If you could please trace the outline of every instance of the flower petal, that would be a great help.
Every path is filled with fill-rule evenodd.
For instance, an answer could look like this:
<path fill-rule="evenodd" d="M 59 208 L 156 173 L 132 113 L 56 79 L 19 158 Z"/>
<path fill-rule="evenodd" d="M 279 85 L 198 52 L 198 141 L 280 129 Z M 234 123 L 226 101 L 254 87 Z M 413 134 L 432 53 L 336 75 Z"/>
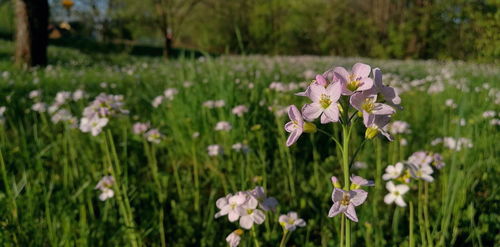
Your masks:
<path fill-rule="evenodd" d="M 394 194 L 391 193 L 387 194 L 384 198 L 384 203 L 388 204 L 392 204 L 396 198 L 396 196 Z"/>
<path fill-rule="evenodd" d="M 251 226 L 252 228 L 254 222 L 251 216 L 249 215 L 245 215 L 247 216 L 242 216 L 239 221 L 240 226 L 246 229 L 251 229 Z"/>
<path fill-rule="evenodd" d="M 358 222 L 358 220 L 354 205 L 353 204 L 349 204 L 346 211 L 344 213 L 348 218 L 355 222 Z"/>
<path fill-rule="evenodd" d="M 303 116 L 306 120 L 311 121 L 315 120 L 316 119 L 320 116 L 323 111 L 323 109 L 319 103 L 313 103 L 309 104 L 306 104 L 302 109 Z"/>
<path fill-rule="evenodd" d="M 350 191 L 351 198 L 350 201 L 354 206 L 358 206 L 365 202 L 366 198 L 367 199 L 368 194 L 369 193 L 363 190 L 353 190 L 355 191 Z"/>
<path fill-rule="evenodd" d="M 357 78 L 361 77 L 362 78 L 368 77 L 371 71 L 371 67 L 369 65 L 361 63 L 357 63 L 353 65 L 352 70 L 352 75 L 353 73 L 356 77 Z"/>
<path fill-rule="evenodd" d="M 301 129 L 297 129 L 292 132 L 291 133 L 287 140 L 286 145 L 289 146 L 293 145 L 298 139 L 303 132 Z"/>

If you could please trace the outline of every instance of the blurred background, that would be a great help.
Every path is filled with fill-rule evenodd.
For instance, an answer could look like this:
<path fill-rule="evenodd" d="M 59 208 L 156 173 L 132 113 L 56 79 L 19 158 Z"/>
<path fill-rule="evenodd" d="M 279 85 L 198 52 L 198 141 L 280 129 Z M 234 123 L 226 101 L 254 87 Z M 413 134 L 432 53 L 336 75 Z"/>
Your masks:
<path fill-rule="evenodd" d="M 35 7 L 46 1 L 48 8 L 48 30 L 49 44 L 74 47 L 86 52 L 122 52 L 137 55 L 175 57 L 181 52 L 220 54 L 307 54 L 407 59 L 452 59 L 496 62 L 500 56 L 500 0 L 307 0 L 233 0 L 229 1 L 215 0 L 20 0 L 0 0 L 0 38 L 15 40 L 16 19 L 22 18 L 23 11 L 18 11 L 24 2 L 31 11 L 26 11 L 28 15 L 40 15 L 44 7 Z"/>

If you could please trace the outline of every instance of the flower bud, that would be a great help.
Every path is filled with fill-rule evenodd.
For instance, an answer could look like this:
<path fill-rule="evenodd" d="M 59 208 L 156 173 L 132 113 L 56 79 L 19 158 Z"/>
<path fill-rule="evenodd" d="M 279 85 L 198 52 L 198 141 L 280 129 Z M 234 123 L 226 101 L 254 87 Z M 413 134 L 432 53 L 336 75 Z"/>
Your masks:
<path fill-rule="evenodd" d="M 245 232 L 241 229 L 238 229 L 234 231 L 234 233 L 240 236 Z"/>
<path fill-rule="evenodd" d="M 368 127 L 366 130 L 365 134 L 365 138 L 369 139 L 373 139 L 378 133 L 379 131 L 377 127 Z"/>
<path fill-rule="evenodd" d="M 340 113 L 344 113 L 342 112 L 344 111 L 342 105 L 339 103 L 337 103 L 338 108 Z"/>
<path fill-rule="evenodd" d="M 334 187 L 337 188 L 341 188 L 341 185 L 338 180 L 335 176 L 332 176 L 331 179 L 331 181 Z"/>
<path fill-rule="evenodd" d="M 315 133 L 317 131 L 317 127 L 313 123 L 305 122 L 303 126 L 303 131 L 306 133 Z"/>

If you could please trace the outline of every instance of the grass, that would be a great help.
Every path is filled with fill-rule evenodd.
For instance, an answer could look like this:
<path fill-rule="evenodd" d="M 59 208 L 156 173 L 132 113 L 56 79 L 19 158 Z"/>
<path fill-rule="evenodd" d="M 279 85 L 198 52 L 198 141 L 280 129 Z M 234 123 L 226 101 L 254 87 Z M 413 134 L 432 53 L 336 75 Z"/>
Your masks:
<path fill-rule="evenodd" d="M 488 110 L 499 112 L 500 69 L 494 65 L 453 62 L 378 60 L 358 58 L 322 57 L 272 57 L 262 56 L 179 59 L 172 61 L 123 55 L 83 54 L 74 49 L 50 47 L 49 54 L 52 66 L 26 71 L 13 68 L 10 57 L 14 44 L 0 40 L 0 106 L 7 106 L 0 132 L 0 244 L 7 246 L 226 246 L 225 237 L 239 226 L 224 218 L 214 219 L 216 200 L 229 193 L 263 186 L 269 196 L 275 196 L 280 203 L 277 213 L 267 213 L 266 221 L 255 229 L 261 246 L 276 246 L 280 242 L 282 229 L 277 220 L 279 215 L 294 210 L 307 222 L 307 227 L 296 230 L 290 237 L 288 246 L 336 246 L 340 238 L 341 217 L 327 218 L 332 192 L 331 175 L 342 176 L 341 157 L 335 144 L 319 133 L 303 135 L 295 146 L 285 147 L 287 134 L 282 128 L 288 119 L 281 109 L 290 104 L 301 105 L 306 99 L 292 95 L 302 90 L 296 83 L 312 79 L 303 75 L 309 70 L 319 73 L 333 66 L 350 67 L 358 61 L 383 69 L 385 81 L 405 90 L 402 96 L 404 110 L 397 113 L 393 118 L 410 123 L 411 133 L 398 136 L 393 143 L 378 138 L 366 143 L 356 159 L 367 163 L 367 168 L 351 170 L 356 174 L 376 181 L 376 186 L 368 189 L 368 201 L 357 209 L 359 223 L 352 223 L 352 246 L 493 246 L 500 243 L 500 231 L 498 180 L 499 128 L 481 115 Z M 112 118 L 101 134 L 95 137 L 62 123 L 52 124 L 50 114 L 30 111 L 34 101 L 28 98 L 29 91 L 42 89 L 41 101 L 51 104 L 57 92 L 84 89 L 90 98 L 64 105 L 79 119 L 84 108 L 100 92 L 123 95 L 129 114 Z M 381 177 L 386 166 L 408 158 L 412 153 L 421 149 L 442 153 L 447 166 L 434 174 L 435 182 L 428 184 L 414 184 L 405 199 L 410 205 L 404 209 L 384 204 L 383 197 L 387 192 Z M 148 121 L 166 137 L 160 144 L 153 144 L 132 133 L 132 123 Z M 474 147 L 454 151 L 430 144 L 432 140 L 445 136 L 470 138 Z M 116 178 L 115 197 L 103 202 L 98 199 L 99 193 L 94 187 L 105 174 Z M 167 88 L 177 88 L 179 92 L 174 99 L 154 108 L 150 102 Z M 364 126 L 354 125 L 351 149 L 360 144 L 364 135 Z M 225 155 L 215 157 L 207 156 L 207 145 L 222 144 Z M 203 101 L 225 99 L 225 107 L 213 109 L 202 108 Z M 243 117 L 232 115 L 231 108 L 242 103 L 250 109 Z M 288 92 L 278 92 L 269 88 L 271 82 L 281 82 L 292 87 Z M 217 121 L 229 121 L 233 128 L 228 132 L 213 131 Z M 236 142 L 246 143 L 251 149 L 247 154 L 230 149 Z M 242 246 L 254 246 L 248 230 L 243 236 Z M 339 133 L 341 127 L 321 126 L 324 131 Z M 458 107 L 452 109 L 444 104 L 447 99 L 453 99 Z M 429 87 L 443 87 L 442 91 L 429 93 Z M 192 87 L 184 87 L 185 81 L 192 82 Z M 406 139 L 407 146 L 399 144 L 402 138 Z M 457 124 L 464 118 L 465 126 Z"/>

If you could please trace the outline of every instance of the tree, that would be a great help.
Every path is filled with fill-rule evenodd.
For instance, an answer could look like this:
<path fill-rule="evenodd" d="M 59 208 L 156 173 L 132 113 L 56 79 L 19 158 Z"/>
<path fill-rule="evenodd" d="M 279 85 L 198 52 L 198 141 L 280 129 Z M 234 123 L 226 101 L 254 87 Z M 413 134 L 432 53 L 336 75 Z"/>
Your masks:
<path fill-rule="evenodd" d="M 49 7 L 47 0 L 16 0 L 15 5 L 16 27 L 16 46 L 15 55 L 16 63 L 22 66 L 43 66 L 47 64 L 48 27 Z"/>

